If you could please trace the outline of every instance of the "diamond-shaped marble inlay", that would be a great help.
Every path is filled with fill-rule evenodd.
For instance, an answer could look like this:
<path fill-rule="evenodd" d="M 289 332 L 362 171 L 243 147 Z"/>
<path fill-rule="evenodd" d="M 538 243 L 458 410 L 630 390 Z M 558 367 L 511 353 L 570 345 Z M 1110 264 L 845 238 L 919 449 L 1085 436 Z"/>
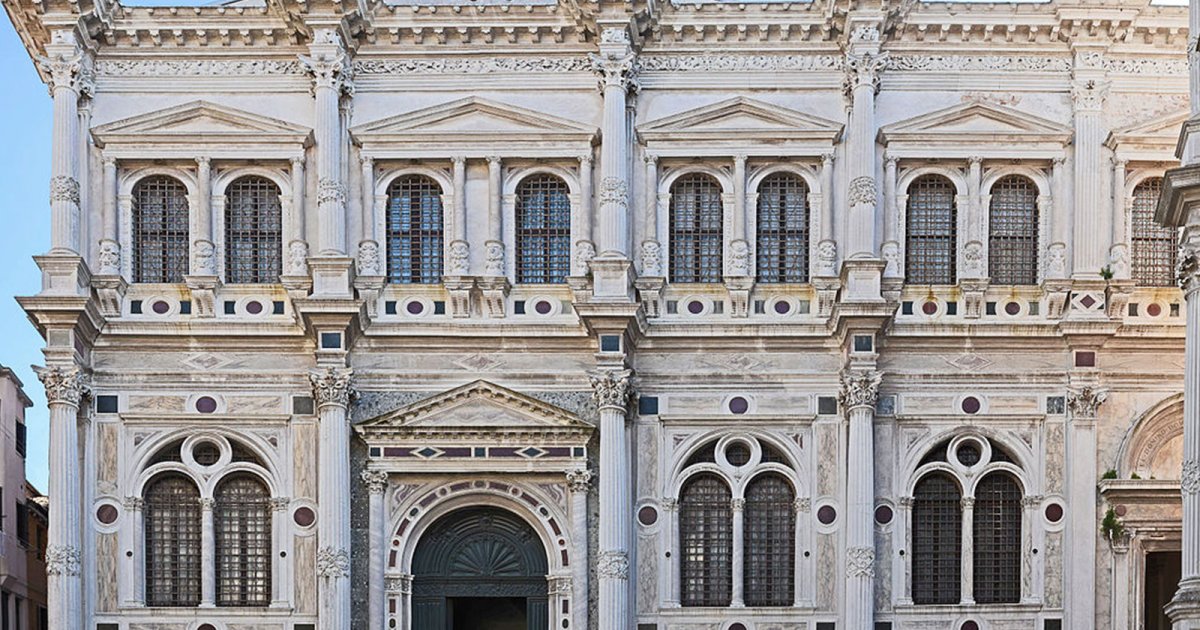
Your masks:
<path fill-rule="evenodd" d="M 419 449 L 414 452 L 415 455 L 424 459 L 430 459 L 438 457 L 444 453 L 444 451 L 434 447 L 427 446 Z"/>
<path fill-rule="evenodd" d="M 1096 300 L 1090 295 L 1085 295 L 1080 299 L 1080 303 L 1085 307 L 1090 309 L 1096 304 Z"/>
<path fill-rule="evenodd" d="M 183 364 L 198 370 L 211 370 L 231 364 L 233 360 L 213 353 L 198 353 L 189 356 L 182 361 Z"/>
<path fill-rule="evenodd" d="M 746 354 L 736 354 L 725 356 L 718 356 L 712 359 L 704 360 L 708 365 L 718 368 L 750 372 L 765 365 L 764 362 Z"/>
<path fill-rule="evenodd" d="M 504 363 L 491 355 L 480 353 L 475 353 L 452 363 L 454 365 L 464 369 L 479 371 L 485 371 L 493 369 Z"/>
<path fill-rule="evenodd" d="M 516 452 L 517 454 L 530 459 L 534 459 L 545 455 L 546 451 L 540 448 L 530 446 Z"/>
<path fill-rule="evenodd" d="M 964 371 L 972 372 L 982 370 L 992 365 L 994 362 L 978 354 L 972 353 L 964 353 L 953 358 L 947 359 L 947 363 L 954 367 Z"/>

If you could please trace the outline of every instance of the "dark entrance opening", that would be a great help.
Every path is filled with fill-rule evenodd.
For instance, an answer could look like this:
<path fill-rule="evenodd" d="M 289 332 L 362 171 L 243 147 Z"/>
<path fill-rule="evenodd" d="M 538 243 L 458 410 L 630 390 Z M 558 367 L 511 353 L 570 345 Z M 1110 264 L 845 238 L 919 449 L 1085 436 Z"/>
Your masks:
<path fill-rule="evenodd" d="M 452 630 L 528 630 L 527 603 L 526 598 L 449 598 L 448 603 L 449 613 L 452 618 Z"/>
<path fill-rule="evenodd" d="M 1177 551 L 1147 552 L 1145 566 L 1144 630 L 1170 630 L 1172 626 L 1163 608 L 1170 602 L 1176 591 L 1181 577 L 1181 552 Z"/>
<path fill-rule="evenodd" d="M 504 510 L 490 507 L 468 507 L 448 514 L 435 521 L 421 537 L 413 556 L 413 630 L 548 630 L 549 622 L 547 583 L 548 562 L 544 546 L 535 531 L 522 519 Z"/>

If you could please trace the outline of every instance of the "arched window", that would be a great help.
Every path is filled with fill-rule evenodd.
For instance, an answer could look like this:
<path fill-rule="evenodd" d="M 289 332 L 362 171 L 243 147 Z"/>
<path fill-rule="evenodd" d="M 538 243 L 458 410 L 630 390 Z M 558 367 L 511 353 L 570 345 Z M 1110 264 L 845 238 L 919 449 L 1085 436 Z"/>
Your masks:
<path fill-rule="evenodd" d="M 1008 175 L 999 180 L 992 186 L 989 217 L 989 240 L 988 251 L 990 279 L 993 284 L 1010 285 L 1030 285 L 1038 283 L 1039 214 L 1037 206 L 1038 191 L 1035 185 L 1029 178 L 1019 175 Z"/>
<path fill-rule="evenodd" d="M 184 275 L 188 273 L 189 253 L 189 220 L 187 190 L 181 182 L 169 176 L 151 176 L 138 181 L 132 191 L 131 207 L 132 239 L 132 281 L 139 283 L 182 283 Z"/>
<path fill-rule="evenodd" d="M 243 176 L 228 185 L 225 213 L 225 281 L 232 284 L 257 284 L 278 282 L 281 273 L 282 237 L 282 213 L 279 187 L 267 178 L 257 176 Z"/>
<path fill-rule="evenodd" d="M 201 518 L 198 489 L 193 481 L 180 474 L 166 473 L 154 479 L 147 485 L 144 496 L 145 566 L 145 594 L 147 606 L 157 607 L 197 606 L 201 600 Z"/>
<path fill-rule="evenodd" d="M 1175 282 L 1175 267 L 1177 232 L 1175 228 L 1161 226 L 1154 218 L 1157 205 L 1162 191 L 1163 181 L 1161 177 L 1145 179 L 1134 188 L 1130 220 L 1131 226 L 1132 277 L 1139 286 L 1173 286 Z"/>
<path fill-rule="evenodd" d="M 669 219 L 670 281 L 678 283 L 720 283 L 723 277 L 723 213 L 722 190 L 717 180 L 707 174 L 693 173 L 682 176 L 674 181 L 671 187 Z"/>
<path fill-rule="evenodd" d="M 758 187 L 757 210 L 757 281 L 764 283 L 803 283 L 808 281 L 809 219 L 808 186 L 801 177 L 788 173 L 776 173 L 765 178 Z"/>
<path fill-rule="evenodd" d="M 794 601 L 795 518 L 794 493 L 790 483 L 777 473 L 764 473 L 753 479 L 746 489 L 744 512 L 744 598 L 746 606 L 791 606 Z"/>
<path fill-rule="evenodd" d="M 527 284 L 561 284 L 566 282 L 570 264 L 570 225 L 571 205 L 568 186 L 561 178 L 547 174 L 538 174 L 525 179 L 517 186 L 515 203 L 516 233 L 516 282 Z"/>
<path fill-rule="evenodd" d="M 940 175 L 930 174 L 918 177 L 909 185 L 906 212 L 905 250 L 905 270 L 906 282 L 913 284 L 947 285 L 956 283 L 957 237 L 956 187 L 949 179 Z"/>
<path fill-rule="evenodd" d="M 956 604 L 960 602 L 961 580 L 961 533 L 962 529 L 961 496 L 958 484 L 946 474 L 932 473 L 921 479 L 914 489 L 912 520 L 912 596 L 915 604 Z"/>
<path fill-rule="evenodd" d="M 271 524 L 270 493 L 260 479 L 248 474 L 234 474 L 221 482 L 215 491 L 214 518 L 216 572 L 216 596 L 218 606 L 265 606 L 271 603 Z"/>
<path fill-rule="evenodd" d="M 388 199 L 386 223 L 388 282 L 400 284 L 435 284 L 441 282 L 443 258 L 443 224 L 442 189 L 436 181 L 424 175 L 406 175 L 392 181 L 387 190 Z"/>
<path fill-rule="evenodd" d="M 995 472 L 982 478 L 976 488 L 973 519 L 973 588 L 975 602 L 981 604 L 1014 603 L 1020 602 L 1020 577 L 1022 522 L 1022 491 L 1014 478 L 1007 473 Z"/>
<path fill-rule="evenodd" d="M 731 494 L 729 486 L 715 475 L 702 473 L 690 478 L 682 489 L 679 502 L 679 517 L 682 585 L 681 602 L 683 606 L 729 606 L 732 595 L 732 517 Z"/>

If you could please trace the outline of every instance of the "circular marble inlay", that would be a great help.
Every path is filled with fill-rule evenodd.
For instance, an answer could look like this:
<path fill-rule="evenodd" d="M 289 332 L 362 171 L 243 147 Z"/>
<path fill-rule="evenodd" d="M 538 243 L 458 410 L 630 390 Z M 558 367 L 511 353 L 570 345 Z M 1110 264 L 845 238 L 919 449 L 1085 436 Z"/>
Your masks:
<path fill-rule="evenodd" d="M 1051 503 L 1045 507 L 1045 516 L 1048 521 L 1052 523 L 1057 523 L 1064 517 L 1064 510 L 1062 505 L 1058 503 Z"/>
<path fill-rule="evenodd" d="M 203 413 L 212 413 L 216 411 L 217 407 L 217 403 L 214 398 L 207 396 L 202 396 L 195 401 L 195 407 L 198 412 Z"/>
<path fill-rule="evenodd" d="M 303 506 L 296 509 L 293 514 L 293 519 L 296 525 L 303 527 L 310 527 L 315 521 L 315 513 L 311 508 Z"/>
<path fill-rule="evenodd" d="M 1005 304 L 1004 309 L 1005 313 L 1011 316 L 1019 315 L 1021 309 L 1020 304 L 1016 302 L 1009 302 Z M 973 623 L 972 621 L 967 623 Z"/>
<path fill-rule="evenodd" d="M 698 300 L 694 300 L 687 303 L 687 308 L 688 312 L 694 315 L 698 315 L 704 311 L 704 304 Z"/>
<path fill-rule="evenodd" d="M 934 315 L 938 311 L 938 306 L 936 302 L 932 301 L 927 301 L 923 303 L 921 308 L 923 313 L 930 316 Z"/>
<path fill-rule="evenodd" d="M 749 403 L 745 397 L 737 396 L 730 399 L 728 403 L 728 407 L 731 413 L 736 414 L 743 414 L 748 411 Z"/>
<path fill-rule="evenodd" d="M 977 397 L 969 396 L 962 400 L 961 404 L 961 408 L 964 413 L 970 414 L 974 414 L 979 412 L 981 408 L 981 403 Z"/>
<path fill-rule="evenodd" d="M 819 508 L 817 512 L 817 518 L 820 523 L 824 525 L 829 525 L 833 523 L 838 515 L 834 506 L 826 505 Z"/>
<path fill-rule="evenodd" d="M 544 300 L 540 300 L 534 305 L 534 309 L 538 314 L 545 315 L 549 314 L 552 311 L 553 307 L 551 303 Z"/>
<path fill-rule="evenodd" d="M 882 525 L 887 525 L 892 521 L 894 514 L 892 508 L 886 505 L 881 505 L 876 508 L 875 513 L 875 518 L 876 522 Z"/>
<path fill-rule="evenodd" d="M 1124 517 L 1127 512 L 1127 506 L 1123 504 L 1118 504 L 1114 509 L 1115 514 L 1119 517 Z"/>
<path fill-rule="evenodd" d="M 977 622 L 970 620 L 964 622 L 961 626 L 961 630 L 979 630 L 979 626 Z"/>
<path fill-rule="evenodd" d="M 257 315 L 263 312 L 263 305 L 261 302 L 252 300 L 246 303 L 245 308 L 246 312 L 252 315 Z"/>
<path fill-rule="evenodd" d="M 727 630 L 746 630 L 746 627 L 743 623 L 736 622 L 729 625 Z"/>
<path fill-rule="evenodd" d="M 96 517 L 101 524 L 110 525 L 117 521 L 118 515 L 118 511 L 116 507 L 110 503 L 106 503 L 101 505 L 97 508 Z"/>
<path fill-rule="evenodd" d="M 638 521 L 645 526 L 650 526 L 655 524 L 658 519 L 658 512 L 653 506 L 643 506 L 638 512 Z"/>
<path fill-rule="evenodd" d="M 1153 317 L 1157 317 L 1162 314 L 1162 309 L 1160 305 L 1156 303 L 1152 303 L 1146 306 L 1146 311 L 1147 315 Z"/>
<path fill-rule="evenodd" d="M 789 313 L 791 309 L 791 304 L 785 300 L 776 301 L 773 308 L 775 312 L 780 315 L 785 315 Z"/>
<path fill-rule="evenodd" d="M 215 626 L 211 624 L 205 623 L 197 626 L 196 630 L 216 630 Z"/>
<path fill-rule="evenodd" d="M 732 466 L 743 466 L 749 462 L 751 455 L 749 447 L 745 443 L 738 441 L 730 443 L 725 450 L 725 458 Z"/>
<path fill-rule="evenodd" d="M 417 300 L 409 301 L 405 306 L 405 310 L 411 315 L 419 315 L 423 312 L 425 307 L 423 303 Z"/>
<path fill-rule="evenodd" d="M 170 309 L 170 305 L 167 302 L 159 300 L 154 302 L 151 307 L 154 313 L 161 315 L 168 313 Z"/>

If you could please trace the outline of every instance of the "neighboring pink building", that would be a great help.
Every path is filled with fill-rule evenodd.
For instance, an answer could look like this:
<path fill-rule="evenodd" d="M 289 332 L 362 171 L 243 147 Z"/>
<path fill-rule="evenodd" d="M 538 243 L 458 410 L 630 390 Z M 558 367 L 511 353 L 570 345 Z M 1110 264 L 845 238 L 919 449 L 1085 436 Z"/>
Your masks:
<path fill-rule="evenodd" d="M 39 491 L 25 480 L 26 438 L 25 409 L 33 404 L 23 391 L 23 383 L 9 368 L 0 366 L 0 477 L 0 630 L 36 630 L 47 627 L 45 555 L 46 541 L 47 503 Z"/>

